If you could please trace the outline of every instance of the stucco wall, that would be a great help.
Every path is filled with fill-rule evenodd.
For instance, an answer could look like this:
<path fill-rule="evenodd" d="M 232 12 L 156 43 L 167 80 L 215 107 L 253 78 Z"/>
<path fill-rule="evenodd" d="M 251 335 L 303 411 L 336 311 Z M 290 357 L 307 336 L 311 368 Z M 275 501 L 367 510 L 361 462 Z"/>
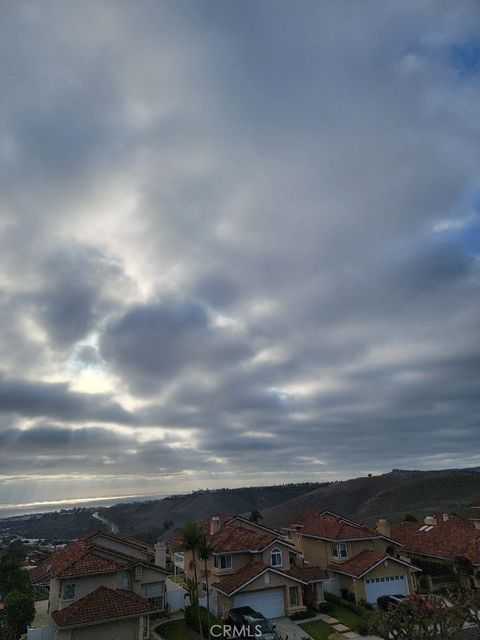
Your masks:
<path fill-rule="evenodd" d="M 387 548 L 392 545 L 389 542 L 381 539 L 372 539 L 353 541 L 347 542 L 347 549 L 348 557 L 344 559 L 331 557 L 331 542 L 323 540 L 301 536 L 299 540 L 294 534 L 294 541 L 296 545 L 304 554 L 305 560 L 312 566 L 319 566 L 325 569 L 329 563 L 336 562 L 340 563 L 352 558 L 364 550 L 373 550 L 381 552 L 385 552 Z"/>
<path fill-rule="evenodd" d="M 92 626 L 79 629 L 72 630 L 71 640 L 138 640 L 139 636 L 139 618 L 118 622 Z"/>
<path fill-rule="evenodd" d="M 81 577 L 63 580 L 61 581 L 61 585 L 66 582 L 75 584 L 75 596 L 73 600 L 64 600 L 60 597 L 58 603 L 58 609 L 62 609 L 70 605 L 74 602 L 94 591 L 101 586 L 112 588 L 122 588 L 123 586 L 122 582 L 124 571 L 120 571 L 115 573 Z M 60 586 L 60 596 L 62 593 L 62 586 Z"/>

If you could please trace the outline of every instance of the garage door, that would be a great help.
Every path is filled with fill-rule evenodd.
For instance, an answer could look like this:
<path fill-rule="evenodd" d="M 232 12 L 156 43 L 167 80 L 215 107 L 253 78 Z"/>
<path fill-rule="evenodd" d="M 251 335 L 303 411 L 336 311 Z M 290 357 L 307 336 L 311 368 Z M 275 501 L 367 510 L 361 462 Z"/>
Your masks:
<path fill-rule="evenodd" d="M 233 607 L 250 606 L 255 610 L 260 612 L 267 618 L 274 618 L 284 616 L 284 605 L 283 589 L 272 589 L 257 591 L 247 592 L 234 596 Z"/>
<path fill-rule="evenodd" d="M 366 601 L 370 603 L 376 603 L 378 597 L 385 595 L 393 595 L 397 594 L 408 595 L 409 591 L 407 577 L 406 575 L 397 575 L 378 578 L 365 578 Z"/>

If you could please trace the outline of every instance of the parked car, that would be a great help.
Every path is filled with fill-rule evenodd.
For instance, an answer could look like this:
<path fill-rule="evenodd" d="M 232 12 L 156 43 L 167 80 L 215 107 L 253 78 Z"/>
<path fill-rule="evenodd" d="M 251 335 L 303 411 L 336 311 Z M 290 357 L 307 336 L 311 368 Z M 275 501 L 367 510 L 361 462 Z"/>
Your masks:
<path fill-rule="evenodd" d="M 390 595 L 380 596 L 377 600 L 377 604 L 379 609 L 386 611 L 391 608 L 399 606 L 407 601 L 407 596 L 400 594 Z"/>
<path fill-rule="evenodd" d="M 275 629 L 275 627 L 263 614 L 248 607 L 240 607 L 230 610 L 227 620 L 227 624 L 238 630 L 243 629 L 245 634 L 243 637 L 259 640 L 281 640 Z"/>

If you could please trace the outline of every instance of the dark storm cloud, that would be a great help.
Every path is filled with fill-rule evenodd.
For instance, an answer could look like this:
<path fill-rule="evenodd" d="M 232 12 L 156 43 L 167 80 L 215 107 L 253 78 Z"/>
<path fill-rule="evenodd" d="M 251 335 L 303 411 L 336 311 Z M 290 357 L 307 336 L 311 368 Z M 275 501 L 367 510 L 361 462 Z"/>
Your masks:
<path fill-rule="evenodd" d="M 74 6 L 55 0 L 38 5 L 26 0 L 7 7 L 0 27 L 0 51 L 8 62 L 0 68 L 4 90 L 0 113 L 0 358 L 0 409 L 8 422 L 1 437 L 11 454 L 2 458 L 2 468 L 21 475 L 30 452 L 38 455 L 31 468 L 75 474 L 176 476 L 188 487 L 271 478 L 327 478 L 403 466 L 418 468 L 478 464 L 480 304 L 479 299 L 478 190 L 479 96 L 475 45 L 480 16 L 476 1 L 449 3 L 379 1 L 320 3 L 278 1 L 145 3 L 88 1 Z M 112 432 L 111 426 L 132 426 L 128 434 Z M 104 393 L 85 393 L 99 383 Z M 160 434 L 158 443 L 144 432 Z"/>
<path fill-rule="evenodd" d="M 124 410 L 117 402 L 113 401 L 106 395 L 74 392 L 69 389 L 67 384 L 59 383 L 48 383 L 6 379 L 0 379 L 0 412 L 16 414 L 27 417 L 47 417 L 74 422 L 96 421 L 123 424 L 135 424 L 136 420 L 132 414 Z"/>
<path fill-rule="evenodd" d="M 198 303 L 167 301 L 148 305 L 136 306 L 126 311 L 124 315 L 109 324 L 102 336 L 100 345 L 103 358 L 125 377 L 133 389 L 141 392 L 152 393 L 187 367 L 192 371 L 211 367 L 228 368 L 234 366 L 251 353 L 248 343 L 224 329 L 213 326 L 205 308 Z"/>

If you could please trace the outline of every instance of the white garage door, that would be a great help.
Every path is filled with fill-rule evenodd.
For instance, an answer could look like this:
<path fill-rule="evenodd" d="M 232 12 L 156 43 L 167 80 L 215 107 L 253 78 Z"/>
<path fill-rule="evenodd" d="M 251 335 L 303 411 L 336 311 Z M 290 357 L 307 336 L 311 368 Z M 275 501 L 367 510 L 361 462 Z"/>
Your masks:
<path fill-rule="evenodd" d="M 233 607 L 250 606 L 255 610 L 260 612 L 267 618 L 273 618 L 285 616 L 284 609 L 284 604 L 283 589 L 272 589 L 257 591 L 247 592 L 234 596 Z"/>
<path fill-rule="evenodd" d="M 390 576 L 379 578 L 375 578 L 365 579 L 366 598 L 367 602 L 375 604 L 377 602 L 377 598 L 384 595 L 396 595 L 394 594 L 408 595 L 409 591 L 407 577 L 406 575 L 398 575 L 396 576 Z"/>

